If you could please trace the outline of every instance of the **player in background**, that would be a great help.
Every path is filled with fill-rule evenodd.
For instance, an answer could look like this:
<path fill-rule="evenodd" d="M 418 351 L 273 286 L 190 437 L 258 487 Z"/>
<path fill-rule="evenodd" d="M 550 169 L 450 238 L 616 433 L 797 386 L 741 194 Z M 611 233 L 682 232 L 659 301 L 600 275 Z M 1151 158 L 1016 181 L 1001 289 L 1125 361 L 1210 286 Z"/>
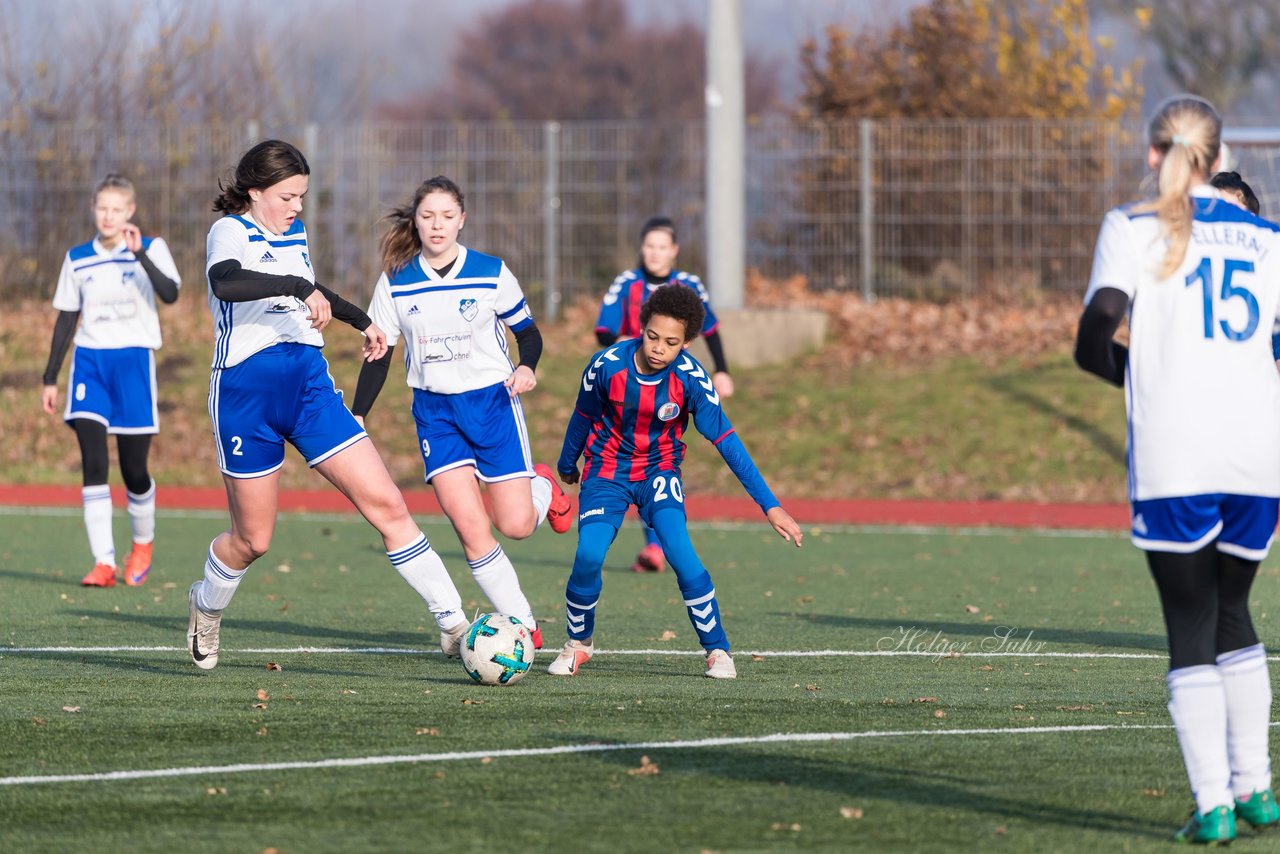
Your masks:
<path fill-rule="evenodd" d="M 554 481 L 550 467 L 533 464 L 520 396 L 534 389 L 543 340 L 517 280 L 500 258 L 481 253 L 457 243 L 466 221 L 464 197 L 457 183 L 439 175 L 419 185 L 411 202 L 388 215 L 391 226 L 381 242 L 383 271 L 376 285 L 369 312 L 375 323 L 387 331 L 388 353 L 362 366 L 352 410 L 362 423 L 385 382 L 394 344 L 404 339 L 404 361 L 425 475 L 457 534 L 476 582 L 497 611 L 521 620 L 531 629 L 536 649 L 542 646 L 541 633 L 513 566 L 493 534 L 493 527 L 512 539 L 528 538 L 546 518 L 555 532 L 564 533 L 572 526 L 572 501 Z M 506 330 L 515 333 L 519 366 L 509 360 Z M 479 483 L 484 483 L 492 511 L 492 521 L 484 503 Z M 467 628 L 465 621 L 456 635 L 455 650 Z"/>
<path fill-rule="evenodd" d="M 800 547 L 802 530 L 775 498 L 722 409 L 719 395 L 703 367 L 685 351 L 703 326 L 704 306 L 693 288 L 659 288 L 640 309 L 641 336 L 609 347 L 592 358 L 583 373 L 575 410 L 569 422 L 557 468 L 564 483 L 579 482 L 578 458 L 586 453 L 579 499 L 579 541 L 565 596 L 569 641 L 547 670 L 554 675 L 572 675 L 592 657 L 595 609 L 601 596 L 603 562 L 629 506 L 636 505 L 642 520 L 653 528 L 673 566 L 690 621 L 706 654 L 706 677 L 733 678 L 737 677 L 711 577 L 693 548 L 687 528 L 680 468 L 686 446 L 680 439 L 691 417 L 698 431 L 713 444 L 779 535 Z"/>
<path fill-rule="evenodd" d="M 117 581 L 109 474 L 108 434 L 116 434 L 120 469 L 127 493 L 133 545 L 124 565 L 124 581 L 131 586 L 143 585 L 151 569 L 155 526 L 155 486 L 148 469 L 150 443 L 159 430 L 154 352 L 162 346 L 156 299 L 170 305 L 177 299 L 181 279 L 163 238 L 143 236 L 132 220 L 137 210 L 134 186 L 120 174 L 111 173 L 96 186 L 92 209 L 98 236 L 69 250 L 64 261 L 52 303 L 58 314 L 40 396 L 43 410 L 54 415 L 57 408 L 57 379 L 69 345 L 75 341 L 64 420 L 75 432 L 81 450 L 84 518 L 94 565 L 81 582 L 85 586 L 112 587 Z"/>
<path fill-rule="evenodd" d="M 1255 215 L 1260 215 L 1260 202 L 1251 187 L 1242 178 L 1238 172 L 1217 172 L 1210 180 L 1210 185 L 1222 191 L 1224 196 Z"/>
<path fill-rule="evenodd" d="M 618 274 L 603 299 L 595 330 L 599 346 L 607 347 L 622 339 L 639 337 L 642 327 L 640 313 L 642 305 L 658 288 L 668 285 L 681 285 L 695 290 L 703 302 L 704 318 L 699 334 L 703 336 L 714 365 L 713 386 L 721 398 L 728 399 L 734 394 L 734 384 L 729 372 L 718 328 L 719 322 L 711 306 L 708 292 L 698 276 L 675 269 L 679 248 L 676 226 L 670 218 L 656 215 L 642 225 L 639 267 Z M 653 528 L 641 523 L 646 543 L 634 561 L 632 569 L 637 572 L 658 572 L 664 570 L 667 561 Z"/>
<path fill-rule="evenodd" d="M 218 664 L 220 620 L 250 564 L 267 552 L 274 529 L 285 440 L 294 446 L 314 469 L 338 488 L 380 533 L 391 565 L 426 602 L 441 630 L 441 645 L 446 651 L 449 633 L 465 623 L 460 597 L 443 564 L 415 522 L 371 441 L 341 400 L 323 356 L 321 331 L 335 317 L 362 332 L 364 358 L 376 359 L 386 352 L 386 335 L 365 313 L 315 281 L 306 229 L 299 217 L 308 188 L 310 168 L 302 153 L 286 142 L 268 139 L 247 151 L 213 205 L 223 215 L 210 229 L 207 246 L 208 299 L 215 322 L 215 348 L 209 390 L 209 409 L 232 525 L 211 542 L 202 580 L 191 585 L 188 650 L 197 666 L 209 670 Z"/>
<path fill-rule="evenodd" d="M 1280 308 L 1280 234 L 1277 226 L 1242 209 L 1208 183 L 1220 154 L 1221 119 L 1209 103 L 1185 94 L 1166 101 L 1149 124 L 1148 165 L 1158 171 L 1159 197 L 1153 201 L 1110 211 L 1102 223 L 1076 345 L 1076 359 L 1082 368 L 1125 390 L 1129 431 L 1128 474 L 1133 543 L 1144 551 L 1162 604 L 1169 644 L 1169 706 L 1195 801 L 1193 816 L 1174 838 L 1187 843 L 1225 843 L 1236 837 L 1237 815 L 1255 827 L 1274 827 L 1280 820 L 1272 789 L 1268 743 L 1272 696 L 1266 656 L 1250 617 L 1248 598 L 1255 575 L 1273 540 L 1280 497 L 1280 393 L 1269 338 Z M 1131 324 L 1128 348 L 1112 340 L 1126 313 Z"/>

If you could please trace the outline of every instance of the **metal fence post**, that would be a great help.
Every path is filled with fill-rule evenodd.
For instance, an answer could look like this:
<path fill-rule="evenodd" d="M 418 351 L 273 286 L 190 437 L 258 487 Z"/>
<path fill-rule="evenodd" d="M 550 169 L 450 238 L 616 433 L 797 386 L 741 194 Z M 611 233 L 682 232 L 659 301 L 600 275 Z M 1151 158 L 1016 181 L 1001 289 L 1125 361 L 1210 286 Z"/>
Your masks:
<path fill-rule="evenodd" d="M 860 217 L 862 294 L 865 302 L 870 303 L 875 302 L 874 281 L 874 223 L 873 140 L 874 122 L 868 118 L 859 121 L 860 138 L 859 151 L 861 169 L 860 174 Z"/>
<path fill-rule="evenodd" d="M 558 122 L 549 121 L 544 123 L 544 149 L 545 167 L 544 198 L 544 299 L 543 314 L 549 322 L 554 321 L 558 315 L 560 299 L 559 276 L 559 220 L 561 201 L 559 194 L 559 149 L 561 128 Z"/>

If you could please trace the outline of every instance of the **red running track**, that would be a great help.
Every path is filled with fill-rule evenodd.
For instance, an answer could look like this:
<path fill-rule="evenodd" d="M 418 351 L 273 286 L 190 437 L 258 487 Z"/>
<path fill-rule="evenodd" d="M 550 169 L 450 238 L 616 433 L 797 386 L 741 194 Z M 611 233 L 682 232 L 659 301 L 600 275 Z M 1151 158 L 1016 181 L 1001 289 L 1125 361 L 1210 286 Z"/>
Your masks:
<path fill-rule="evenodd" d="M 819 499 L 783 499 L 783 505 L 802 525 L 839 524 L 862 525 L 914 525 L 944 527 L 1005 527 L 1024 528 L 1129 530 L 1129 508 L 1120 504 L 1049 504 L 991 501 L 958 501 Z M 685 508 L 690 519 L 702 521 L 764 521 L 756 503 L 744 496 L 723 497 L 691 495 Z M 21 506 L 81 506 L 80 487 L 26 485 L 12 486 L 0 485 L 0 505 Z M 225 493 L 221 488 L 158 487 L 157 500 L 161 508 L 200 509 L 225 509 Z M 356 512 L 337 490 L 280 492 L 280 510 L 322 512 Z M 412 513 L 438 515 L 442 513 L 432 491 L 411 491 L 404 494 Z M 117 486 L 112 493 L 117 506 L 124 507 L 124 490 Z"/>

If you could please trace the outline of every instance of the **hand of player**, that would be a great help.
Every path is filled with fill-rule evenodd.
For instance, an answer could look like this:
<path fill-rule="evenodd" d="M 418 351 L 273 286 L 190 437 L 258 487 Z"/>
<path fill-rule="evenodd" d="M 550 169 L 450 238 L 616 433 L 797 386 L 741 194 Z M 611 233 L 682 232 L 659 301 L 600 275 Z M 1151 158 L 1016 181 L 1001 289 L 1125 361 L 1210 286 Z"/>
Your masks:
<path fill-rule="evenodd" d="M 793 543 L 797 548 L 801 547 L 803 534 L 799 525 L 781 506 L 776 506 L 767 511 L 767 518 L 774 529 L 783 539 Z"/>
<path fill-rule="evenodd" d="M 43 411 L 51 415 L 56 413 L 57 403 L 57 385 L 43 385 L 41 395 L 41 403 Z"/>
<path fill-rule="evenodd" d="M 734 393 L 734 383 L 728 372 L 721 371 L 713 373 L 712 380 L 713 386 L 719 396 L 726 399 L 732 397 Z"/>
<path fill-rule="evenodd" d="M 132 223 L 127 223 L 121 228 L 121 233 L 126 249 L 132 253 L 136 253 L 141 250 L 142 246 L 141 233 L 139 228 Z"/>
<path fill-rule="evenodd" d="M 375 324 L 371 323 L 363 332 L 364 338 L 362 349 L 364 361 L 372 362 L 383 357 L 387 351 L 387 335 Z"/>
<path fill-rule="evenodd" d="M 532 390 L 537 384 L 537 380 L 533 371 L 525 365 L 521 365 L 503 382 L 512 397 Z"/>
<path fill-rule="evenodd" d="M 330 303 L 323 293 L 317 289 L 312 292 L 304 301 L 308 310 L 312 328 L 322 332 L 332 318 L 332 312 Z"/>
<path fill-rule="evenodd" d="M 571 472 L 557 472 L 559 479 L 566 484 L 573 484 L 578 483 L 581 474 L 576 466 Z"/>

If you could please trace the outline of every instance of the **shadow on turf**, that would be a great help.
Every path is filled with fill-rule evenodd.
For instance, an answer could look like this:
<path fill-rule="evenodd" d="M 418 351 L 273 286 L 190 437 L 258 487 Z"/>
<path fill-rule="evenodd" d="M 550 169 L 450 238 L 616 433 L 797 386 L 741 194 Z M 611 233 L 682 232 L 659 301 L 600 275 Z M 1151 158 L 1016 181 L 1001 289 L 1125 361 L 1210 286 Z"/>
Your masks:
<path fill-rule="evenodd" d="M 0 579 L 5 577 L 27 581 L 32 581 L 46 583 L 51 583 L 70 588 L 76 588 L 80 586 L 75 578 L 69 576 L 59 577 L 48 574 L 33 572 L 23 572 L 5 569 L 0 569 Z"/>
<path fill-rule="evenodd" d="M 241 620 L 230 616 L 223 625 L 229 631 L 257 632 L 286 636 L 293 636 L 303 639 L 300 645 L 316 646 L 323 642 L 332 642 L 347 646 L 389 647 L 396 648 L 432 648 L 436 642 L 434 633 L 430 635 L 406 632 L 392 633 L 368 633 L 330 626 L 318 626 L 291 621 Z M 178 637 L 185 636 L 187 622 L 186 611 L 180 616 L 165 616 L 140 613 L 91 611 L 82 609 L 71 613 L 127 625 L 138 625 L 161 629 Z M 254 641 L 249 646 L 263 646 L 262 642 Z"/>
<path fill-rule="evenodd" d="M 1097 425 L 1083 418 L 1077 413 L 1063 409 L 1046 398 L 1032 392 L 1015 387 L 1016 379 L 1012 377 L 995 377 L 988 380 L 987 384 L 989 388 L 1013 402 L 1019 403 L 1033 410 L 1049 416 L 1063 423 L 1072 430 L 1085 438 L 1096 448 L 1116 462 L 1123 464 L 1126 460 L 1126 453 L 1124 447 Z"/>
<path fill-rule="evenodd" d="M 919 629 L 923 634 L 917 639 L 920 644 L 926 644 L 939 632 L 943 638 L 967 637 L 983 639 L 996 638 L 994 631 L 998 628 L 1009 628 L 992 623 L 959 623 L 922 619 L 915 621 L 909 618 L 888 619 L 826 614 L 799 614 L 791 612 L 773 612 L 773 616 L 803 619 L 815 624 L 847 628 L 865 628 L 881 633 L 877 638 L 884 637 L 896 643 L 901 638 L 903 630 Z M 1068 629 L 1031 626 L 1014 626 L 1015 632 L 1008 640 L 1013 646 L 1029 636 L 1031 643 L 1042 642 L 1046 645 L 1036 650 L 1033 646 L 1025 651 L 1055 652 L 1054 644 L 1094 645 L 1113 651 L 1118 648 L 1160 652 L 1167 651 L 1167 641 L 1164 635 L 1082 629 Z M 887 639 L 885 649 L 894 648 Z"/>
<path fill-rule="evenodd" d="M 167 655 L 161 660 L 117 653 L 83 653 L 30 652 L 20 654 L 23 659 L 42 660 L 62 665 L 72 661 L 82 664 L 134 672 L 138 671 L 169 676 L 200 676 L 205 673 L 194 666 L 187 655 L 182 650 L 169 653 L 148 653 L 148 655 Z M 260 660 L 253 659 L 253 654 L 238 653 L 233 649 L 227 649 L 227 657 L 233 660 L 220 662 L 216 672 L 251 670 L 262 671 L 266 660 L 266 655 L 259 655 Z M 366 671 L 338 670 L 320 667 L 309 667 L 297 664 L 297 656 L 292 656 L 287 665 L 287 672 L 298 674 L 351 678 L 367 678 L 370 674 Z"/>
<path fill-rule="evenodd" d="M 959 810 L 989 815 L 998 820 L 1018 819 L 1037 825 L 1052 824 L 1140 836 L 1158 840 L 1168 840 L 1172 830 L 1169 824 L 1128 814 L 1031 802 L 1017 799 L 1001 792 L 992 793 L 991 779 L 966 777 L 911 767 L 892 767 L 850 760 L 824 760 L 739 747 L 723 747 L 687 752 L 649 748 L 659 766 L 672 773 L 694 773 L 774 786 L 783 785 L 837 792 L 849 796 L 943 810 Z M 629 769 L 635 767 L 636 751 L 610 751 L 597 754 L 601 759 Z M 587 739 L 583 741 L 609 743 L 609 739 Z"/>

